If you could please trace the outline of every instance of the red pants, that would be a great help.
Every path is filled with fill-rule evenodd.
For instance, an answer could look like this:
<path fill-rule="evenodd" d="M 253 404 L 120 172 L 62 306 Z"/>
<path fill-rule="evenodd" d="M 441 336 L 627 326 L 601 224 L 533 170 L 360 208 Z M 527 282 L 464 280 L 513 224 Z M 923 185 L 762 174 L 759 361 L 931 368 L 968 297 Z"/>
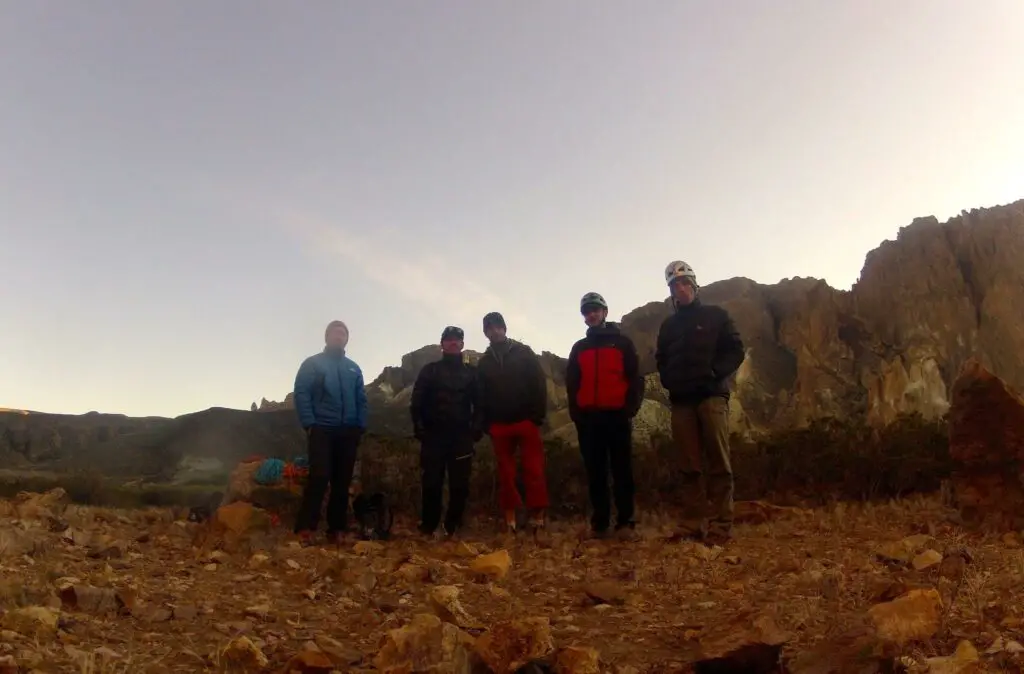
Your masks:
<path fill-rule="evenodd" d="M 546 482 L 544 449 L 539 427 L 529 420 L 507 424 L 491 424 L 489 431 L 496 456 L 499 475 L 499 506 L 504 511 L 513 510 L 523 504 L 516 483 L 516 472 L 515 452 L 517 445 L 520 449 L 524 485 L 526 492 L 526 506 L 531 509 L 543 509 L 549 507 L 549 499 Z"/>

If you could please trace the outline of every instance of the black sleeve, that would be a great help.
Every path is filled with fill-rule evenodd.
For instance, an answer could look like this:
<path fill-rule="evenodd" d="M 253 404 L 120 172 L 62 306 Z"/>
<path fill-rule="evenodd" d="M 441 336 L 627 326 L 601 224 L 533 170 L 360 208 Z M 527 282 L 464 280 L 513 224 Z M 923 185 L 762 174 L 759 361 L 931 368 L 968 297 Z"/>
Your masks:
<path fill-rule="evenodd" d="M 671 316 L 662 322 L 660 327 L 657 339 L 655 355 L 656 365 L 663 387 L 667 379 L 666 375 L 667 361 L 667 350 L 669 346 L 668 341 L 670 331 L 669 327 Z"/>
<path fill-rule="evenodd" d="M 478 368 L 470 366 L 472 374 L 470 386 L 470 397 L 472 408 L 472 420 L 471 424 L 474 435 L 482 434 L 484 430 L 484 419 L 481 394 L 481 379 Z"/>
<path fill-rule="evenodd" d="M 644 390 L 644 378 L 640 375 L 639 358 L 635 346 L 630 338 L 623 336 L 620 342 L 620 348 L 623 354 L 624 375 L 628 382 L 627 399 L 627 408 L 631 417 L 636 415 L 642 403 Z"/>
<path fill-rule="evenodd" d="M 724 379 L 736 372 L 745 359 L 744 346 L 739 333 L 731 317 L 726 310 L 722 309 L 723 318 L 717 342 L 716 354 L 712 367 L 715 376 L 720 379 Z"/>
<path fill-rule="evenodd" d="M 483 432 L 488 433 L 491 420 L 488 411 L 488 384 L 483 367 L 485 356 L 483 356 L 477 363 L 475 367 L 476 373 L 476 399 L 479 411 L 479 419 Z"/>
<path fill-rule="evenodd" d="M 424 409 L 427 402 L 427 395 L 430 388 L 433 368 L 432 364 L 428 364 L 422 368 L 417 377 L 414 385 L 410 403 L 410 411 L 415 434 L 418 433 L 424 429 Z"/>
<path fill-rule="evenodd" d="M 531 419 L 539 424 L 543 423 L 547 413 L 547 382 L 538 356 L 527 346 L 528 351 L 526 361 L 532 383 L 531 390 Z"/>
<path fill-rule="evenodd" d="M 579 350 L 580 343 L 578 342 L 573 345 L 569 355 L 565 373 L 568 408 L 570 418 L 575 421 L 578 413 L 577 396 L 579 390 L 581 375 L 579 364 Z"/>

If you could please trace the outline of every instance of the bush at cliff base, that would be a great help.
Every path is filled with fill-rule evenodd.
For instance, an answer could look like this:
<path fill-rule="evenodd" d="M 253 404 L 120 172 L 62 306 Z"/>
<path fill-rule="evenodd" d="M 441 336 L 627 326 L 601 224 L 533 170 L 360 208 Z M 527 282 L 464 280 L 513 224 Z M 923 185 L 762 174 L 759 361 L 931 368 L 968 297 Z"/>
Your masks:
<path fill-rule="evenodd" d="M 951 474 L 946 419 L 926 420 L 918 416 L 902 416 L 885 429 L 873 429 L 856 422 L 821 419 L 802 429 L 784 430 L 755 442 L 732 439 L 732 456 L 737 500 L 758 499 L 813 505 L 838 500 L 874 500 L 935 491 Z M 351 493 L 385 491 L 399 516 L 418 517 L 421 499 L 419 445 L 413 440 L 367 434 L 361 444 Z M 195 505 L 197 497 L 192 487 L 140 493 L 112 490 L 100 475 L 72 474 L 59 478 L 19 479 L 5 486 L 10 491 L 44 491 L 55 486 L 64 487 L 75 502 L 122 507 Z M 634 447 L 633 458 L 637 505 L 646 509 L 675 506 L 678 501 L 678 454 L 669 439 L 654 437 L 649 445 Z M 306 477 L 300 473 L 269 486 L 257 484 L 255 475 L 266 457 L 251 457 L 234 468 L 220 504 L 244 499 L 286 517 L 297 509 Z M 551 440 L 546 443 L 546 473 L 554 514 L 564 516 L 588 512 L 586 480 L 578 447 Z M 473 463 L 469 506 L 472 514 L 490 516 L 497 514 L 497 481 L 493 451 L 487 439 L 477 444 Z"/>
<path fill-rule="evenodd" d="M 805 428 L 781 431 L 755 442 L 733 438 L 731 445 L 737 500 L 764 499 L 812 506 L 838 500 L 875 500 L 936 491 L 951 472 L 946 418 L 927 420 L 918 415 L 906 415 L 880 430 L 855 421 L 819 419 Z M 386 491 L 398 510 L 412 514 L 419 513 L 421 488 L 418 446 L 412 440 L 367 436 L 360 448 L 363 491 Z M 680 478 L 677 453 L 669 438 L 655 438 L 650 446 L 634 447 L 633 460 L 637 503 L 644 508 L 673 507 L 678 503 Z M 554 513 L 567 515 L 587 512 L 587 484 L 578 447 L 555 441 L 546 442 L 546 474 Z M 497 507 L 497 481 L 494 456 L 487 439 L 478 444 L 472 467 L 470 509 L 477 514 L 493 515 Z"/>

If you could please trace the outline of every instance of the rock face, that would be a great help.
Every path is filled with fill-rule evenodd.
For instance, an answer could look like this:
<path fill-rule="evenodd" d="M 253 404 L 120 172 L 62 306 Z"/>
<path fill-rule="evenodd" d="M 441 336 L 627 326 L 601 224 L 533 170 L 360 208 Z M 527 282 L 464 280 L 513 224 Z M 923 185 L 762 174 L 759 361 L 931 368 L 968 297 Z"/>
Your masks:
<path fill-rule="evenodd" d="M 792 278 L 767 286 L 740 277 L 709 284 L 700 290 L 703 301 L 723 305 L 734 317 L 747 349 L 747 357 L 736 376 L 731 411 L 734 430 L 751 435 L 804 424 L 821 417 L 862 418 L 879 427 L 910 411 L 934 419 L 948 412 L 955 378 L 969 360 L 1012 387 L 1024 391 L 1024 325 L 1018 318 L 1024 291 L 1024 200 L 1008 205 L 965 212 L 943 224 L 932 218 L 919 218 L 868 255 L 859 280 L 849 291 L 836 290 L 817 278 Z M 21 410 L 0 410 L 0 458 L 4 469 L 97 470 L 108 475 L 157 476 L 183 482 L 227 474 L 240 459 L 252 454 L 293 456 L 305 450 L 289 393 L 281 403 L 262 400 L 255 412 L 215 408 L 175 418 L 137 418 L 93 413 L 77 416 L 28 413 Z M 672 309 L 667 300 L 652 302 L 625 315 L 619 325 L 635 341 L 646 377 L 646 400 L 635 425 L 634 442 L 644 448 L 669 431 L 667 401 L 654 370 L 654 349 L 659 325 Z M 411 433 L 408 405 L 413 382 L 424 365 L 440 356 L 440 347 L 432 344 L 404 356 L 400 366 L 386 368 L 368 387 L 371 434 L 408 437 Z M 548 436 L 575 443 L 575 430 L 569 422 L 564 377 L 566 360 L 544 351 L 539 356 L 548 381 L 549 412 L 545 430 Z M 1016 409 L 996 384 L 980 384 L 980 374 L 968 387 L 968 401 L 993 395 L 1007 410 Z M 961 415 L 962 438 L 994 431 L 969 420 L 973 413 Z M 1014 450 L 1016 435 L 990 441 Z M 962 500 L 985 499 L 963 486 Z M 475 363 L 480 354 L 467 351 L 468 360 Z M 967 440 L 955 452 L 970 452 Z M 977 415 L 994 414 L 982 405 Z"/>
<path fill-rule="evenodd" d="M 275 411 L 285 409 L 294 409 L 293 393 L 288 393 L 283 401 L 279 402 L 270 401 L 263 397 L 257 407 L 255 401 L 252 406 L 251 411 L 257 411 L 262 412 Z"/>
<path fill-rule="evenodd" d="M 965 520 L 975 522 L 987 521 L 999 526 L 1020 529 L 1024 524 L 1024 398 L 975 359 L 967 361 L 953 387 L 952 406 L 950 413 L 950 454 L 954 462 L 953 485 L 956 499 Z"/>
<path fill-rule="evenodd" d="M 748 354 L 735 379 L 731 413 L 734 430 L 752 436 L 783 427 L 802 426 L 820 417 L 861 418 L 878 427 L 891 423 L 899 414 L 916 413 L 933 420 L 948 412 L 953 381 L 966 359 L 974 357 L 1014 387 L 1024 388 L 1024 326 L 1018 317 L 1024 295 L 1024 200 L 1007 205 L 965 212 L 941 224 L 933 217 L 919 218 L 899 231 L 897 238 L 868 253 L 860 278 L 850 291 L 836 290 L 820 279 L 797 277 L 766 286 L 741 277 L 713 283 L 701 288 L 702 301 L 723 305 L 736 321 Z M 636 442 L 647 443 L 652 433 L 667 434 L 666 398 L 655 373 L 654 352 L 659 325 L 672 309 L 668 299 L 641 306 L 623 317 L 620 325 L 636 344 L 648 382 L 646 397 L 657 405 L 649 405 Z M 416 375 L 426 362 L 440 357 L 436 344 L 405 355 L 400 366 L 387 368 L 367 389 L 382 431 L 408 434 L 408 397 Z M 574 442 L 576 433 L 568 421 L 564 383 L 565 360 L 547 351 L 540 356 L 549 379 L 549 434 Z"/>
<path fill-rule="evenodd" d="M 1013 386 L 1024 387 L 1024 330 L 1014 306 L 1024 300 L 1024 271 L 1018 263 L 1024 253 L 1024 200 L 1009 205 L 965 212 L 941 225 L 935 218 L 921 218 L 901 229 L 895 241 L 888 241 L 868 254 L 860 278 L 850 291 L 835 290 L 821 280 L 796 278 L 765 286 L 742 278 L 707 285 L 701 291 L 702 300 L 723 305 L 733 315 L 747 347 L 747 360 L 737 374 L 732 412 L 737 429 L 751 432 L 802 424 L 821 416 L 860 416 L 876 426 L 890 423 L 898 414 L 917 412 L 928 418 L 937 418 L 949 410 L 949 389 L 965 360 L 974 356 Z M 654 371 L 653 353 L 659 323 L 672 310 L 667 301 L 648 304 L 623 317 L 622 327 L 636 342 L 646 371 Z"/>

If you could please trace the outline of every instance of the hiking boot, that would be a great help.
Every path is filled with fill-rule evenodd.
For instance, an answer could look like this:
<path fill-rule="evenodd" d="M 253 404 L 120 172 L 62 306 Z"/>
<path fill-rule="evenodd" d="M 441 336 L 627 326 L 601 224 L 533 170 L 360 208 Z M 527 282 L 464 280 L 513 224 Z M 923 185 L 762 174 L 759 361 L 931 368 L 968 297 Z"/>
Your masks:
<path fill-rule="evenodd" d="M 619 541 L 628 542 L 638 541 L 641 538 L 635 529 L 635 525 L 631 523 L 626 525 L 617 525 L 615 531 L 615 536 Z"/>
<path fill-rule="evenodd" d="M 711 525 L 708 529 L 704 537 L 704 542 L 709 545 L 724 545 L 732 540 L 732 534 L 731 527 Z"/>
<path fill-rule="evenodd" d="M 543 519 L 530 518 L 529 526 L 530 530 L 536 543 L 544 546 L 550 542 L 550 536 L 547 530 L 546 523 Z"/>
<path fill-rule="evenodd" d="M 604 540 L 609 538 L 609 532 L 607 528 L 590 528 L 590 538 L 594 540 Z"/>
<path fill-rule="evenodd" d="M 504 521 L 504 533 L 514 535 L 517 533 L 517 519 L 515 510 L 510 510 L 505 512 Z"/>
<path fill-rule="evenodd" d="M 684 520 L 670 537 L 671 541 L 678 542 L 686 540 L 703 541 L 707 535 L 707 522 L 699 520 Z"/>
<path fill-rule="evenodd" d="M 315 532 L 308 530 L 296 532 L 297 539 L 301 547 L 309 547 L 315 544 Z"/>
<path fill-rule="evenodd" d="M 347 543 L 347 537 L 348 531 L 340 530 L 335 531 L 333 530 L 327 532 L 327 543 L 341 547 Z"/>

